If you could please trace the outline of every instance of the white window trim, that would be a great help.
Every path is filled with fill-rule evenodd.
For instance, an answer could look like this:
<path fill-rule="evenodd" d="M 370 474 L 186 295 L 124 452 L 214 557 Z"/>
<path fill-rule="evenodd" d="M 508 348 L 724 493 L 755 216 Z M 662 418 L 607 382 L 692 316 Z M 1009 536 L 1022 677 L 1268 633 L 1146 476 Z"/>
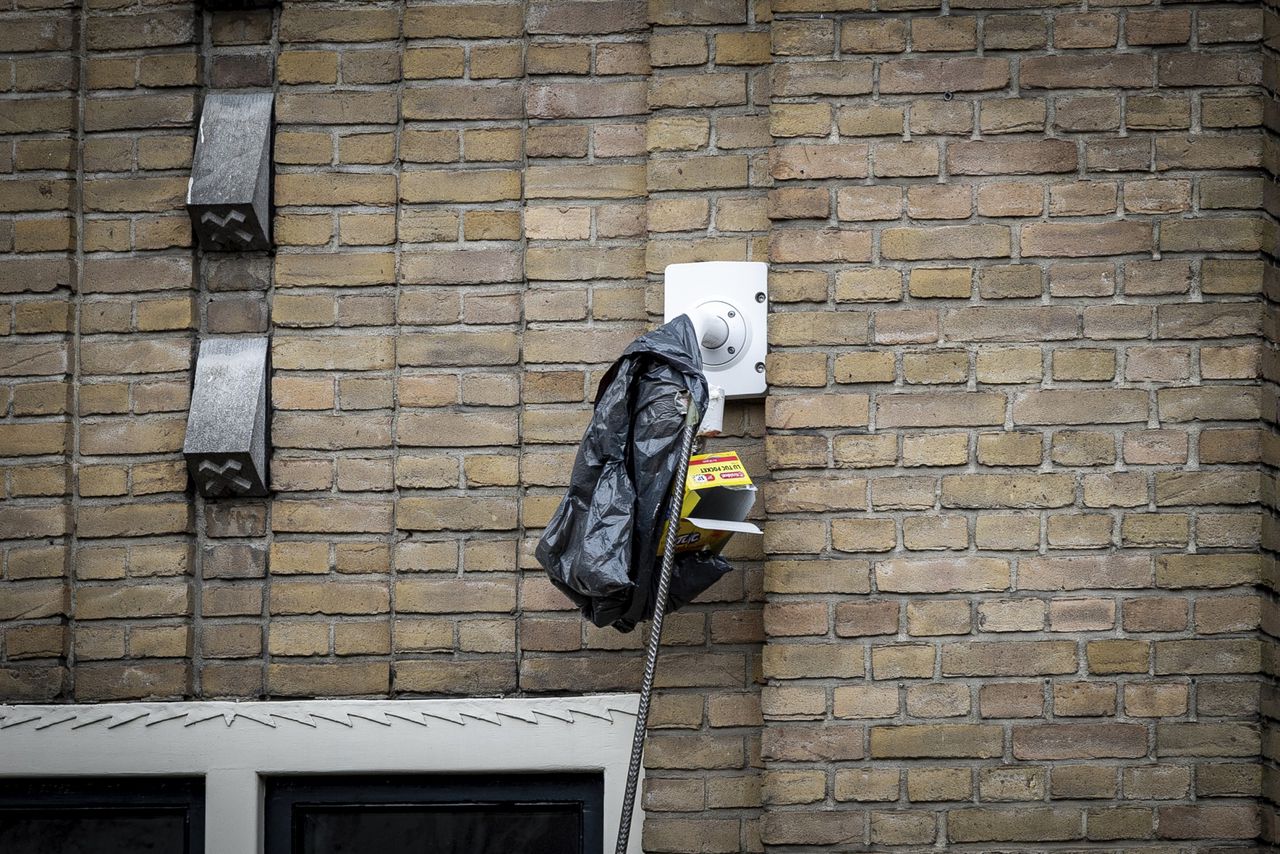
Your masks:
<path fill-rule="evenodd" d="M 625 694 L 531 699 L 389 700 L 318 700 L 270 702 L 192 702 L 73 705 L 0 705 L 0 777 L 51 776 L 201 776 L 205 777 L 206 854 L 260 854 L 263 846 L 263 775 L 302 773 L 453 773 L 547 771 L 601 771 L 604 777 L 604 839 L 608 848 L 616 837 L 639 695 Z M 643 815 L 638 804 L 627 850 L 639 854 Z"/>

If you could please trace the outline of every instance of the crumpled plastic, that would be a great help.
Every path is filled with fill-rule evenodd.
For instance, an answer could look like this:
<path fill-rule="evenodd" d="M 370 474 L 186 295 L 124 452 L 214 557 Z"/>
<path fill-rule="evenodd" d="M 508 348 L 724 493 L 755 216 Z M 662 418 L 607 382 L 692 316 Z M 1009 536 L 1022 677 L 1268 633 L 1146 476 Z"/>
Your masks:
<path fill-rule="evenodd" d="M 539 541 L 534 554 L 554 585 L 568 596 L 594 624 L 627 632 L 652 615 L 656 599 L 665 515 L 680 453 L 681 436 L 689 405 L 699 414 L 705 411 L 709 394 L 696 333 L 688 316 L 682 315 L 632 342 L 600 381 L 594 413 L 580 444 L 567 491 Z M 667 610 L 672 612 L 696 597 L 732 568 L 724 558 L 711 553 L 685 553 L 675 557 Z"/>

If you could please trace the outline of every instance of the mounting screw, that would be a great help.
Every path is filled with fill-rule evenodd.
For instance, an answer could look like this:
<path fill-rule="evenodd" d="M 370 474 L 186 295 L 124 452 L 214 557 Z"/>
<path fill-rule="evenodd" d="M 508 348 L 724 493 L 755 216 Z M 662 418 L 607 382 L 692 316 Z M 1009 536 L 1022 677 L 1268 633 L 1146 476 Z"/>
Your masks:
<path fill-rule="evenodd" d="M 731 355 L 735 354 L 736 352 L 736 348 L 732 346 L 727 347 L 727 352 Z"/>
<path fill-rule="evenodd" d="M 757 292 L 755 295 L 756 302 L 760 303 L 764 303 L 766 300 L 766 296 L 764 292 Z"/>
<path fill-rule="evenodd" d="M 948 102 L 953 100 L 954 96 L 952 92 L 948 91 L 944 92 L 942 96 L 943 100 Z"/>
<path fill-rule="evenodd" d="M 727 313 L 728 318 L 732 318 L 736 317 L 736 313 L 734 310 L 729 310 Z"/>
<path fill-rule="evenodd" d="M 755 365 L 755 369 L 757 373 L 764 373 L 765 369 L 765 363 L 761 362 L 757 362 Z"/>

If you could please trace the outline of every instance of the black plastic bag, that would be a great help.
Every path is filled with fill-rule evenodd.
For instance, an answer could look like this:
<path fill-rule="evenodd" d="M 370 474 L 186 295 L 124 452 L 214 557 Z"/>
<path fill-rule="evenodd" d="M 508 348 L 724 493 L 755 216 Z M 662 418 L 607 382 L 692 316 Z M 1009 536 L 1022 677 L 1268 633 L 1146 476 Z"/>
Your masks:
<path fill-rule="evenodd" d="M 601 380 L 593 416 L 581 442 L 567 492 L 538 543 L 535 554 L 555 586 L 565 592 L 597 626 L 611 625 L 626 633 L 653 614 L 665 510 L 670 496 L 688 407 L 703 413 L 709 396 L 696 334 L 688 317 L 683 315 L 632 342 Z M 677 554 L 673 571 L 668 610 L 674 610 L 696 597 L 731 568 L 718 554 Z"/>

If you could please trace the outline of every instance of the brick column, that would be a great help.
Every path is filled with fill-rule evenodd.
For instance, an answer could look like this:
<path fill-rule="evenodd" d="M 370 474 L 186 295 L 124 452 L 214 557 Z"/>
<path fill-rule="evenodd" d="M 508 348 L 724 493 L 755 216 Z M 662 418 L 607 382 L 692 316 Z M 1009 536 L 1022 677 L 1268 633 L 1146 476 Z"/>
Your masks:
<path fill-rule="evenodd" d="M 272 479 L 276 491 L 271 510 L 267 691 L 270 696 L 385 695 L 390 689 L 395 363 L 397 134 L 400 118 L 400 8 L 287 2 L 279 14 L 275 154 L 276 256 L 274 265 Z"/>
<path fill-rule="evenodd" d="M 0 16 L 0 64 L 6 83 L 0 96 L 0 254 L 0 293 L 6 301 L 0 313 L 0 450 L 2 478 L 0 489 L 0 619 L 5 621 L 0 651 L 0 692 L 19 701 L 48 701 L 63 695 L 67 687 L 67 635 L 71 470 L 72 361 L 68 351 L 74 330 L 73 288 L 76 268 L 76 192 L 79 62 L 75 49 L 80 37 L 80 17 L 63 10 L 45 12 L 15 11 L 9 3 Z"/>
<path fill-rule="evenodd" d="M 651 2 L 650 59 L 654 69 L 649 85 L 646 265 L 650 283 L 649 305 L 657 321 L 663 305 L 662 276 L 666 264 L 702 260 L 764 260 L 768 221 L 765 210 L 769 38 L 767 11 L 744 2 L 698 4 Z M 759 652 L 762 548 L 759 537 L 738 537 L 727 549 L 735 570 L 692 605 L 669 618 L 657 680 L 658 688 L 647 751 L 645 846 L 648 851 L 759 851 L 760 775 Z M 739 450 L 763 491 L 767 487 L 759 400 L 727 405 L 724 436 L 707 447 Z M 764 491 L 756 515 L 763 515 Z"/>
<path fill-rule="evenodd" d="M 198 588 L 194 661 L 198 697 L 259 698 L 265 691 L 265 661 L 270 628 L 265 622 L 267 561 L 270 545 L 269 500 L 262 498 L 205 500 L 193 494 L 196 515 Z M 197 321 L 201 337 L 212 335 L 261 335 L 270 334 L 270 299 L 274 265 L 269 253 L 196 252 L 199 288 Z M 250 91 L 272 90 L 275 85 L 278 9 L 204 12 L 203 78 L 207 89 Z"/>
<path fill-rule="evenodd" d="M 521 506 L 520 687 L 529 692 L 617 691 L 633 689 L 640 681 L 640 632 L 627 635 L 585 624 L 570 602 L 553 588 L 532 556 L 536 540 L 561 499 L 604 370 L 645 327 L 644 282 L 644 128 L 648 63 L 646 6 L 634 0 L 598 2 L 531 2 L 526 5 L 527 80 L 524 190 L 527 288 L 523 316 L 521 448 Z"/>
<path fill-rule="evenodd" d="M 523 18 L 520 5 L 414 4 L 404 10 L 403 126 L 399 150 L 396 430 L 397 545 L 395 549 L 395 691 L 416 694 L 499 694 L 516 690 L 515 624 L 516 572 L 519 323 L 523 267 L 519 212 L 523 101 Z"/>
<path fill-rule="evenodd" d="M 190 224 L 183 207 L 193 147 L 199 70 L 200 16 L 189 2 L 158 7 L 93 9 L 84 14 L 81 167 L 83 185 L 78 240 L 82 261 L 77 310 L 77 429 L 74 461 L 76 546 L 73 557 L 73 688 L 76 701 L 179 697 L 191 693 L 192 516 L 181 449 L 189 394 L 195 314 Z"/>
<path fill-rule="evenodd" d="M 1123 11 L 988 11 L 989 2 L 953 2 L 943 18 L 882 2 L 873 14 L 813 14 L 829 4 L 774 4 L 773 178 L 774 348 L 767 417 L 769 462 L 776 480 L 769 509 L 765 669 L 766 846 L 1021 845 L 1061 840 L 1248 840 L 1256 831 L 1258 728 L 1250 713 L 1259 663 L 1257 577 L 1257 341 L 1263 222 L 1252 210 L 1260 195 L 1258 9 L 1127 8 Z"/>

